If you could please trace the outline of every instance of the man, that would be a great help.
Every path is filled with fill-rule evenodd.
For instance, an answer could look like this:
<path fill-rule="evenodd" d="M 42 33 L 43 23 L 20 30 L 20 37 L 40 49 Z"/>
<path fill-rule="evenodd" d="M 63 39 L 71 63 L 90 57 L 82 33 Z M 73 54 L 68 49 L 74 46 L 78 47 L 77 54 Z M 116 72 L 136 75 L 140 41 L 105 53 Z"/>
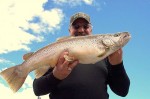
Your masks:
<path fill-rule="evenodd" d="M 74 62 L 69 62 L 63 58 L 65 54 L 66 56 L 69 52 L 68 51 L 64 51 L 60 56 L 58 60 L 57 64 L 54 69 L 51 69 L 45 74 L 41 77 L 37 79 L 35 79 L 33 83 L 33 87 L 35 95 L 39 96 L 42 95 L 49 94 L 50 99 L 109 99 L 109 96 L 107 92 L 107 85 L 109 85 L 112 91 L 116 94 L 120 96 L 126 96 L 128 92 L 129 88 L 130 82 L 123 65 L 122 54 L 122 49 L 120 49 L 114 53 L 103 60 L 94 64 L 79 64 L 78 60 L 72 61 Z M 92 26 L 91 24 L 89 15 L 88 15 L 84 13 L 80 12 L 75 14 L 71 17 L 70 22 L 69 31 L 71 36 L 80 36 L 91 35 L 92 31 Z"/>

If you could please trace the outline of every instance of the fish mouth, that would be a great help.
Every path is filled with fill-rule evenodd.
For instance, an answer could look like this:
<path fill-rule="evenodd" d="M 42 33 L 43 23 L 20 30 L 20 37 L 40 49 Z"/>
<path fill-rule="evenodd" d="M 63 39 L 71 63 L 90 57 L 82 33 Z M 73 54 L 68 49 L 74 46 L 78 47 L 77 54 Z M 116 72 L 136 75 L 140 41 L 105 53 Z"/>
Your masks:
<path fill-rule="evenodd" d="M 123 37 L 123 39 L 130 39 L 131 37 L 132 36 L 128 33 L 126 33 Z"/>
<path fill-rule="evenodd" d="M 122 36 L 121 41 L 120 40 L 122 47 L 127 44 L 131 37 L 131 36 L 127 31 L 126 33 L 125 31 L 124 36 Z"/>

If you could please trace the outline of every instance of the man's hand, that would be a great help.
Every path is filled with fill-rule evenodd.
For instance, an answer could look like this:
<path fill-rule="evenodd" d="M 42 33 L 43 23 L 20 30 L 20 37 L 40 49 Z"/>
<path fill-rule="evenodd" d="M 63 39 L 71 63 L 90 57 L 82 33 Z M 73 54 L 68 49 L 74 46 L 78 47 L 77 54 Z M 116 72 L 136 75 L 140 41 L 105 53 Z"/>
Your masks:
<path fill-rule="evenodd" d="M 54 77 L 55 77 L 60 80 L 62 80 L 66 78 L 71 72 L 74 67 L 78 64 L 78 61 L 77 60 L 70 62 L 66 60 L 65 61 L 64 55 L 68 55 L 69 53 L 66 51 L 62 53 L 61 54 L 57 62 L 57 64 L 53 70 L 53 73 Z"/>
<path fill-rule="evenodd" d="M 116 65 L 121 63 L 122 61 L 122 56 L 123 52 L 122 49 L 120 49 L 118 50 L 109 56 L 108 57 L 109 61 L 111 65 Z"/>

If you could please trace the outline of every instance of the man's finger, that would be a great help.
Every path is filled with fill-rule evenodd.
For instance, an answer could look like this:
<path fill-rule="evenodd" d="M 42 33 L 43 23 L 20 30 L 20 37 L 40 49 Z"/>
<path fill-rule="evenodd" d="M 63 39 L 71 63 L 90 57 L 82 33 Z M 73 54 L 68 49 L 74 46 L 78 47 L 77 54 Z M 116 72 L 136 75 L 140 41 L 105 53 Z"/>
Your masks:
<path fill-rule="evenodd" d="M 69 63 L 70 62 L 65 60 L 62 66 L 62 68 L 68 68 Z"/>
<path fill-rule="evenodd" d="M 76 61 L 75 61 L 68 66 L 73 69 L 79 62 L 77 59 Z"/>

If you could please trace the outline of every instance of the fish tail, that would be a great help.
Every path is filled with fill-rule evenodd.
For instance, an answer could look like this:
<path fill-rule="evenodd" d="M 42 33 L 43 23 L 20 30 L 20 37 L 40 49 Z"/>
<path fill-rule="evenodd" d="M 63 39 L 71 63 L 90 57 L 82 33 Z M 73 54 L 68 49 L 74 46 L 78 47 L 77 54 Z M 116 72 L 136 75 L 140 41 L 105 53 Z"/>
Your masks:
<path fill-rule="evenodd" d="M 14 93 L 18 91 L 23 84 L 28 74 L 29 73 L 23 73 L 23 72 L 20 68 L 21 65 L 16 65 L 18 66 L 11 67 L 1 72 L 0 75 L 5 79 L 8 84 L 10 88 Z"/>

